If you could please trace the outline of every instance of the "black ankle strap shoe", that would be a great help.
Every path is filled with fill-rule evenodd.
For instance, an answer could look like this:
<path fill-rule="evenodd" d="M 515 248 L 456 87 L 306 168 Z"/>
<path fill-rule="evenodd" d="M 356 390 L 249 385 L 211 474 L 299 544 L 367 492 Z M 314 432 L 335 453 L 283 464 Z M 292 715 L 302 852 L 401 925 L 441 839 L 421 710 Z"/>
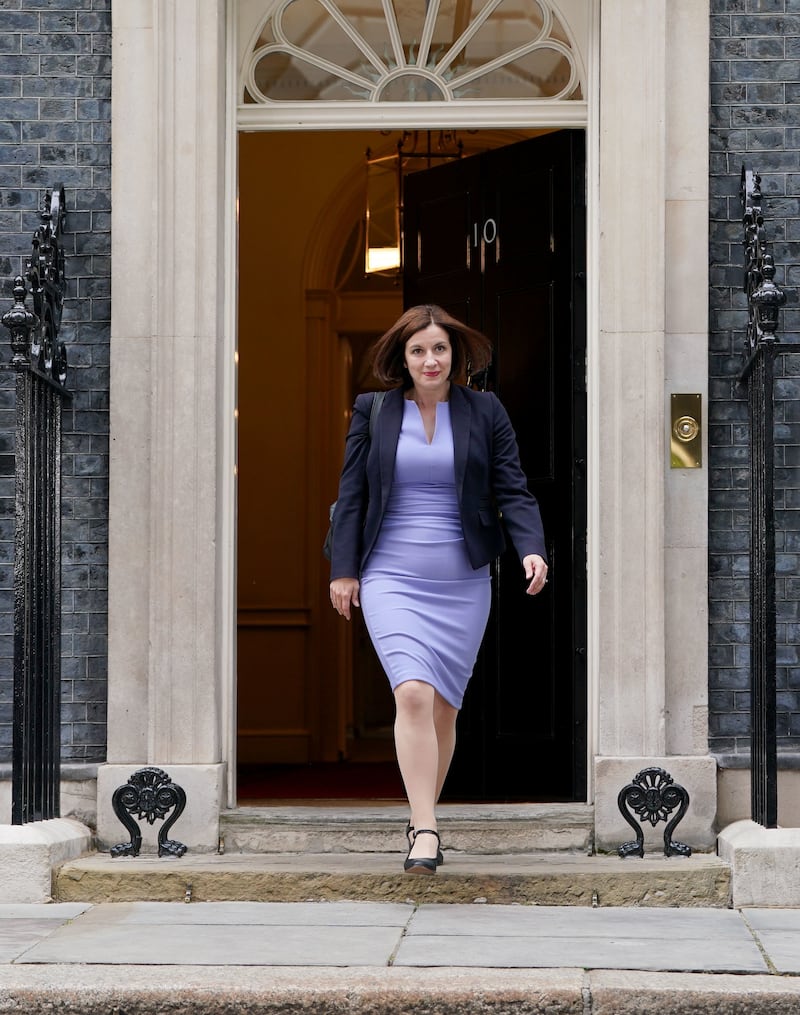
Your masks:
<path fill-rule="evenodd" d="M 413 847 L 413 843 L 415 832 L 414 826 L 409 822 L 406 827 L 405 833 L 408 843 L 409 852 Z M 444 864 L 444 857 L 441 848 L 437 849 L 436 862 L 437 866 Z"/>
<path fill-rule="evenodd" d="M 437 857 L 431 858 L 422 857 L 420 858 L 411 858 L 409 849 L 409 855 L 404 862 L 404 869 L 405 873 L 435 874 L 438 866 L 438 861 L 440 838 L 437 831 L 430 829 L 420 829 L 413 832 L 414 841 L 419 834 L 430 834 L 436 837 L 437 841 Z"/>

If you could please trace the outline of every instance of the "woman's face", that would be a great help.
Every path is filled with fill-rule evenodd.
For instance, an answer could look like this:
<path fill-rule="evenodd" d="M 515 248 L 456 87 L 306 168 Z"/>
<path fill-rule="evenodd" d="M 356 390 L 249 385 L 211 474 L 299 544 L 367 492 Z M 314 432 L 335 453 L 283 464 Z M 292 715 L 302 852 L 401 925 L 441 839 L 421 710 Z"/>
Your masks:
<path fill-rule="evenodd" d="M 409 372 L 414 387 L 420 394 L 441 395 L 447 391 L 452 367 L 452 348 L 448 334 L 441 326 L 431 323 L 425 328 L 417 332 L 408 339 L 405 346 L 404 364 Z"/>

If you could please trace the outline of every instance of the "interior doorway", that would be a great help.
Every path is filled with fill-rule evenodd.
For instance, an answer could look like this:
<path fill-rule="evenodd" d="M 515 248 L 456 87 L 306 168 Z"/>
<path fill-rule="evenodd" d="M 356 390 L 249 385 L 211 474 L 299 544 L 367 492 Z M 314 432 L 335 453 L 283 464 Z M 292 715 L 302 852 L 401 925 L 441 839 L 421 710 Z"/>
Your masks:
<path fill-rule="evenodd" d="M 239 761 L 239 803 L 271 799 L 397 799 L 403 795 L 390 738 L 394 704 L 360 618 L 349 627 L 329 611 L 326 564 L 321 552 L 328 505 L 333 498 L 354 394 L 375 387 L 367 366 L 369 345 L 408 303 L 408 286 L 399 278 L 364 276 L 365 150 L 390 150 L 396 139 L 374 131 L 240 134 L 239 237 L 238 669 Z M 535 132 L 470 132 L 465 158 L 510 146 Z M 464 741 L 470 758 L 489 701 L 482 677 L 480 695 L 465 711 Z M 502 786 L 488 790 L 468 767 L 454 782 L 459 799 L 503 799 Z M 447 303 L 447 294 L 434 286 L 423 298 Z M 580 786 L 574 793 L 560 789 L 549 798 L 582 798 Z M 581 708 L 580 691 L 570 705 L 570 723 Z M 571 731 L 567 731 L 570 753 L 579 757 Z M 569 307 L 573 319 L 581 318 L 582 307 Z M 505 362 L 513 363 L 510 341 Z"/>

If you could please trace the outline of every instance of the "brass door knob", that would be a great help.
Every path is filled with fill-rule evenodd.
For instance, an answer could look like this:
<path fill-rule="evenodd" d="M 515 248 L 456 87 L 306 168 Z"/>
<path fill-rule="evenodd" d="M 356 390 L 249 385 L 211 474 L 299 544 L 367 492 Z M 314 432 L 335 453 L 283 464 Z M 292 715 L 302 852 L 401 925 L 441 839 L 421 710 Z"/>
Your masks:
<path fill-rule="evenodd" d="M 673 433 L 676 438 L 684 443 L 693 440 L 698 436 L 700 429 L 700 425 L 696 419 L 691 416 L 685 415 L 678 418 L 673 425 Z"/>

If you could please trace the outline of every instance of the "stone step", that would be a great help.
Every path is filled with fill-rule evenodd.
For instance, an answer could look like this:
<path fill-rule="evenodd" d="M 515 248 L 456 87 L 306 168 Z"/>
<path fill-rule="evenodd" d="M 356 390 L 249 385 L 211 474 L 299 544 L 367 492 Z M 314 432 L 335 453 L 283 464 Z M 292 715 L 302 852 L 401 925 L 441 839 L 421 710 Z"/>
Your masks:
<path fill-rule="evenodd" d="M 357 801 L 349 801 L 345 805 L 240 807 L 220 815 L 220 837 L 224 852 L 260 854 L 281 853 L 395 853 L 404 846 L 404 830 L 408 815 L 407 808 L 399 805 L 366 805 Z M 532 804 L 444 805 L 439 808 L 439 827 L 446 847 L 471 854 L 527 854 L 541 851 L 591 853 L 593 842 L 593 808 L 587 804 L 558 803 L 554 804 Z"/>
<path fill-rule="evenodd" d="M 444 863 L 435 875 L 408 875 L 402 871 L 403 852 L 385 853 L 201 854 L 172 858 L 149 856 L 112 859 L 109 854 L 93 854 L 64 864 L 54 873 L 53 892 L 58 902 L 203 901 L 253 901 L 286 902 L 346 900 L 556 905 L 729 907 L 730 903 L 730 868 L 714 854 L 696 854 L 689 858 L 646 855 L 643 859 L 542 852 L 526 854 L 474 855 L 447 848 Z"/>

